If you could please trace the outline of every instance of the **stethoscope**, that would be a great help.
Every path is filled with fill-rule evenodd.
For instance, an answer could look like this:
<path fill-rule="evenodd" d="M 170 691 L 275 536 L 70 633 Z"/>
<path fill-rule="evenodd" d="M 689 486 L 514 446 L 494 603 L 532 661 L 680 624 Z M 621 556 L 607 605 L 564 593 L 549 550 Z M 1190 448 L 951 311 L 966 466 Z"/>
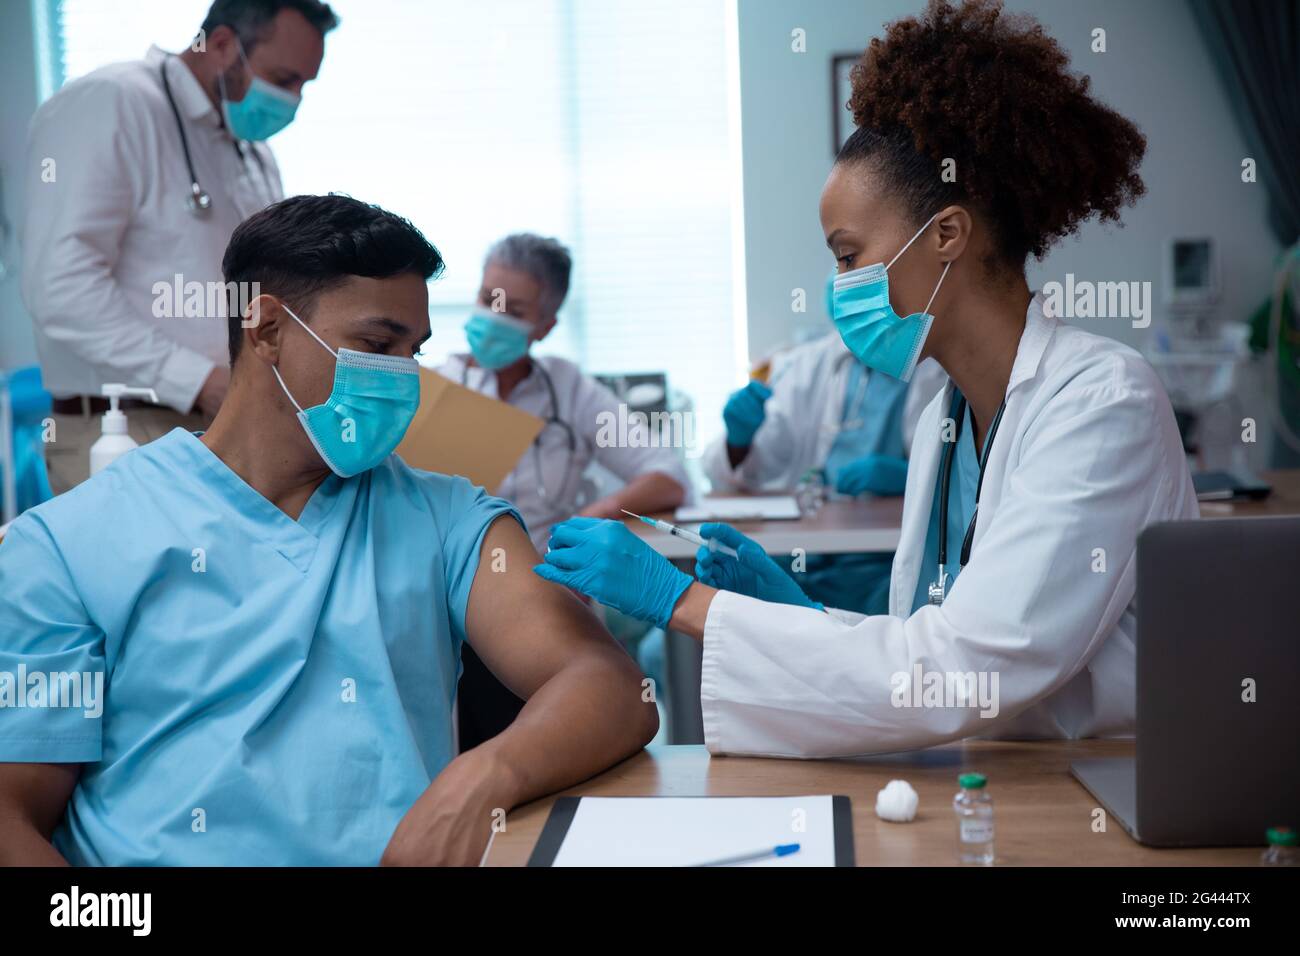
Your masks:
<path fill-rule="evenodd" d="M 210 213 L 212 206 L 212 197 L 200 184 L 194 166 L 183 122 L 172 92 L 166 70 L 167 61 L 173 58 L 169 54 L 160 65 L 160 73 L 164 92 L 173 115 L 181 141 L 184 158 L 191 184 L 191 190 L 186 199 L 186 208 L 197 217 L 205 217 Z M 250 151 L 257 163 L 264 183 L 268 181 L 267 171 L 262 159 L 255 149 L 250 146 Z M 247 161 L 244 151 L 237 141 L 232 141 L 236 152 L 242 162 L 246 165 Z"/>
<path fill-rule="evenodd" d="M 856 371 L 858 385 L 853 402 L 844 407 L 841 419 L 837 432 L 854 431 L 861 428 L 865 422 L 864 411 L 869 374 L 858 365 Z M 845 373 L 851 375 L 856 373 L 851 365 Z M 850 410 L 855 413 L 855 417 L 849 417 Z M 851 356 L 849 361 L 854 361 Z"/>
<path fill-rule="evenodd" d="M 845 386 L 845 401 L 841 408 L 838 421 L 824 421 L 820 426 L 824 434 L 837 435 L 844 432 L 855 431 L 863 426 L 865 422 L 864 410 L 865 409 L 869 375 L 857 365 L 857 385 L 853 398 L 849 402 L 847 393 L 848 382 Z M 855 374 L 854 366 L 846 364 L 857 361 L 850 355 L 845 355 L 843 359 L 843 374 L 848 377 Z M 774 383 L 769 382 L 769 387 Z"/>
<path fill-rule="evenodd" d="M 559 416 L 557 394 L 552 378 L 541 362 L 532 360 L 532 367 L 540 374 L 549 396 L 550 411 L 543 421 L 543 427 L 532 443 L 532 454 L 539 498 L 550 506 L 561 506 L 565 500 L 564 496 L 571 484 L 577 455 L 577 438 L 574 429 Z M 542 436 L 551 425 L 557 426 L 565 432 L 568 451 L 568 457 L 558 495 L 554 498 L 547 492 L 542 469 L 540 448 Z M 467 386 L 470 365 L 465 365 L 462 372 L 461 386 Z"/>
<path fill-rule="evenodd" d="M 955 435 L 952 441 L 945 443 L 941 468 L 940 507 L 938 541 L 938 578 L 928 587 L 929 605 L 941 605 L 945 598 L 948 585 L 948 575 L 946 571 L 949 490 L 954 452 L 959 443 L 966 413 L 967 403 L 963 394 L 956 401 L 956 409 L 950 409 L 950 417 L 956 421 Z M 989 428 L 980 460 L 974 509 L 963 540 L 959 557 L 959 571 L 967 565 L 973 544 L 973 538 L 977 520 L 980 496 L 987 463 L 991 450 L 1006 404 L 1004 399 Z"/>

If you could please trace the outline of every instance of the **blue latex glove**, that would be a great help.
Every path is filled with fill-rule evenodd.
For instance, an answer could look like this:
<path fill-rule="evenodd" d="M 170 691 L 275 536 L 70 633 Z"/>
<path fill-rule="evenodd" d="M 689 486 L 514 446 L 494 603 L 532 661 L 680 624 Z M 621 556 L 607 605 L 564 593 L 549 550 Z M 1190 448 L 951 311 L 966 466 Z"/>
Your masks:
<path fill-rule="evenodd" d="M 751 381 L 743 388 L 733 393 L 726 402 L 723 413 L 727 444 L 736 447 L 747 447 L 752 443 L 754 435 L 765 419 L 765 402 L 772 396 L 772 391 L 760 381 Z"/>
<path fill-rule="evenodd" d="M 552 528 L 544 563 L 534 566 L 534 572 L 546 580 L 572 588 L 637 619 L 651 621 L 660 627 L 666 627 L 678 600 L 693 581 L 692 577 L 679 570 L 619 521 L 575 516 Z"/>
<path fill-rule="evenodd" d="M 836 477 L 836 490 L 843 494 L 856 496 L 867 492 L 882 496 L 896 496 L 904 493 L 905 489 L 908 464 L 906 459 L 880 454 L 870 454 L 853 461 L 841 468 Z"/>
<path fill-rule="evenodd" d="M 771 602 L 788 604 L 824 610 L 824 605 L 809 599 L 790 576 L 764 552 L 761 546 L 729 525 L 720 523 L 705 523 L 698 529 L 702 537 L 729 546 L 737 551 L 738 558 L 702 546 L 697 553 L 696 576 L 701 582 L 713 587 L 731 591 Z"/>

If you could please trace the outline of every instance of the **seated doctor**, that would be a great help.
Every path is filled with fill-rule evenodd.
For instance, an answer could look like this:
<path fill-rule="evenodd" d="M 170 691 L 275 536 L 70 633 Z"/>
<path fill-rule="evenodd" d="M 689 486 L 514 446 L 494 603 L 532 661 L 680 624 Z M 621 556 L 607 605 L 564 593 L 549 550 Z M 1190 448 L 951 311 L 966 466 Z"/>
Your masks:
<path fill-rule="evenodd" d="M 619 400 L 613 392 L 563 357 L 531 355 L 532 345 L 545 339 L 555 326 L 569 287 L 572 262 L 568 249 L 554 239 L 525 233 L 509 235 L 492 246 L 486 257 L 477 304 L 465 326 L 469 352 L 450 356 L 437 371 L 448 378 L 542 418 L 546 426 L 497 492 L 521 511 L 537 549 L 544 550 L 552 524 L 575 515 L 621 519 L 623 508 L 643 515 L 674 508 L 685 500 L 690 483 L 677 452 L 671 447 L 654 447 L 634 436 L 646 430 L 632 421 L 626 447 L 601 441 L 601 423 L 619 414 Z M 593 459 L 625 482 L 616 492 L 593 501 L 582 476 Z"/>
<path fill-rule="evenodd" d="M 1145 191 L 1137 172 L 1146 141 L 1134 124 L 1092 98 L 1086 80 L 1067 71 L 1068 57 L 1032 18 L 1004 16 L 996 1 L 932 2 L 924 14 L 892 24 L 854 69 L 851 105 L 858 128 L 842 148 L 821 195 L 820 220 L 840 270 L 834 289 L 834 320 L 847 347 L 868 367 L 907 380 L 919 357 L 933 357 L 952 379 L 921 415 L 914 444 L 888 614 L 866 616 L 817 606 L 751 541 L 725 525 L 705 525 L 703 535 L 739 549 L 739 561 L 701 548 L 694 582 L 617 524 L 579 519 L 556 526 L 539 575 L 703 640 L 702 705 L 706 745 L 714 753 L 818 757 L 901 751 L 974 735 L 1071 738 L 1131 734 L 1135 720 L 1135 537 L 1151 522 L 1197 517 L 1197 505 L 1170 403 L 1151 367 L 1127 345 L 1061 323 L 1027 287 L 1024 266 L 1095 213 L 1112 221 Z M 947 183 L 938 173 L 945 157 L 956 159 L 957 181 Z"/>
<path fill-rule="evenodd" d="M 655 707 L 641 702 L 640 673 L 576 597 L 529 573 L 537 557 L 513 507 L 459 478 L 415 470 L 391 455 L 418 406 L 417 349 L 428 334 L 427 280 L 443 267 L 438 253 L 407 220 L 343 196 L 297 196 L 262 210 L 236 228 L 224 256 L 225 280 L 260 285 L 245 314 L 228 319 L 232 378 L 227 398 L 209 431 L 172 433 L 129 453 L 79 487 L 21 515 L 0 547 L 0 864 L 255 865 L 478 864 L 487 844 L 494 812 L 583 780 L 645 745 L 657 728 Z M 506 733 L 456 757 L 451 710 L 461 649 L 467 641 L 528 705 Z"/>
<path fill-rule="evenodd" d="M 449 357 L 437 371 L 449 379 L 535 415 L 547 424 L 496 492 L 519 510 L 539 551 L 544 551 L 553 524 L 575 515 L 622 519 L 622 508 L 642 515 L 671 509 L 685 501 L 690 484 L 677 451 L 670 447 L 652 447 L 648 430 L 638 419 L 629 423 L 627 445 L 610 444 L 602 440 L 602 421 L 619 421 L 620 401 L 612 391 L 564 358 L 532 356 L 530 349 L 552 331 L 569 287 L 572 263 L 569 251 L 555 239 L 525 233 L 510 235 L 496 243 L 486 256 L 477 305 L 465 326 L 470 352 Z M 471 649 L 465 656 L 459 713 L 461 741 L 469 743 L 494 736 L 513 720 L 523 702 L 491 674 Z M 611 494 L 595 500 L 584 474 L 594 460 L 626 483 Z"/>
<path fill-rule="evenodd" d="M 772 360 L 767 382 L 753 380 L 730 396 L 723 410 L 725 433 L 711 444 L 701 459 L 715 491 L 790 492 L 809 471 L 821 471 L 833 490 L 843 496 L 899 496 L 905 489 L 909 450 L 919 414 L 942 386 L 947 376 L 932 359 L 921 362 L 910 382 L 870 370 L 849 351 L 834 328 L 823 337 L 777 354 Z M 796 579 L 807 595 L 825 604 L 866 613 L 886 612 L 893 552 L 839 554 L 808 554 Z M 827 284 L 827 315 L 831 314 L 832 271 Z"/>

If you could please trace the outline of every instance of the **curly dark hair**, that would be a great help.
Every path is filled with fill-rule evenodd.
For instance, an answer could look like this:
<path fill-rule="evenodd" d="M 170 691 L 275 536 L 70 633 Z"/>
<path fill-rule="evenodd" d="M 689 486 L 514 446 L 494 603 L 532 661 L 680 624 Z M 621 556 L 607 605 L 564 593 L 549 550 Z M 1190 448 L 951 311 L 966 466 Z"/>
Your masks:
<path fill-rule="evenodd" d="M 948 204 L 966 202 L 982 213 L 992 231 L 1000 261 L 1021 269 L 1030 253 L 1040 259 L 1058 239 L 1073 233 L 1094 214 L 1118 224 L 1120 209 L 1145 193 L 1145 187 L 1137 172 L 1147 141 L 1135 124 L 1091 97 L 1089 77 L 1069 73 L 1069 56 L 1031 16 L 1005 14 L 1000 0 L 968 0 L 956 6 L 948 0 L 930 0 L 924 14 L 890 23 L 883 39 L 875 37 L 852 72 L 852 96 L 848 104 L 858 128 L 839 152 L 837 163 L 867 162 L 882 174 L 918 224 Z M 943 182 L 940 163 L 948 157 L 956 161 L 956 182 Z"/>

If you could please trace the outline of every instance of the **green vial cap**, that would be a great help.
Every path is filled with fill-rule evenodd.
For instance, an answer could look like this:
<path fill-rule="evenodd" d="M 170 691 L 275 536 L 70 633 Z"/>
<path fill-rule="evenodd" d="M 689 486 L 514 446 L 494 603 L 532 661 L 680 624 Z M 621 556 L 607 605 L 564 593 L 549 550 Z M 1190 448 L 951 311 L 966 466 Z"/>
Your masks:
<path fill-rule="evenodd" d="M 1267 830 L 1266 835 L 1269 845 L 1280 846 L 1297 846 L 1297 834 L 1295 830 L 1289 827 L 1274 827 Z"/>
<path fill-rule="evenodd" d="M 964 773 L 958 777 L 959 786 L 965 789 L 979 789 L 985 787 L 987 780 L 984 774 L 976 773 Z"/>

